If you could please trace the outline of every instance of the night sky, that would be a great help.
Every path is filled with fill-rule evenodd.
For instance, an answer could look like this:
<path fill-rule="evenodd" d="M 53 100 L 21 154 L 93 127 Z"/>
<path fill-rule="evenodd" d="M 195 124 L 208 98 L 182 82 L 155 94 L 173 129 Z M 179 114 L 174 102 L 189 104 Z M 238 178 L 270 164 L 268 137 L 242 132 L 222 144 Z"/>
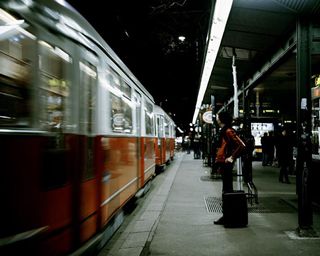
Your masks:
<path fill-rule="evenodd" d="M 184 130 L 192 120 L 200 81 L 200 77 L 210 14 L 210 0 L 182 0 L 178 1 L 166 0 L 141 0 L 137 1 L 127 0 L 101 1 L 93 0 L 89 1 L 69 0 L 68 2 L 92 25 L 152 95 L 156 103 L 169 113 L 178 126 Z M 183 43 L 177 39 L 182 34 L 186 39 Z"/>

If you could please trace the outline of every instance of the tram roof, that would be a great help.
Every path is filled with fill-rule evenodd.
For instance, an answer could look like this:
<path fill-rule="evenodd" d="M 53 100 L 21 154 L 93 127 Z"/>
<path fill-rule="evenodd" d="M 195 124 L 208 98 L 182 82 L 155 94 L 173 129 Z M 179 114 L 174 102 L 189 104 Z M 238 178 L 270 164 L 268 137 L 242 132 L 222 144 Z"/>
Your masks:
<path fill-rule="evenodd" d="M 21 15 L 25 15 L 36 22 L 34 23 L 40 22 L 53 29 L 77 41 L 90 49 L 90 44 L 94 43 L 107 55 L 111 58 L 122 71 L 128 75 L 140 90 L 148 96 L 148 98 L 154 102 L 154 98 L 146 88 L 141 83 L 131 71 L 96 30 L 88 21 L 85 17 L 84 17 L 65 0 L 55 0 L 51 1 L 43 0 L 19 2 L 21 1 L 2 0 L 4 6 L 19 13 Z"/>

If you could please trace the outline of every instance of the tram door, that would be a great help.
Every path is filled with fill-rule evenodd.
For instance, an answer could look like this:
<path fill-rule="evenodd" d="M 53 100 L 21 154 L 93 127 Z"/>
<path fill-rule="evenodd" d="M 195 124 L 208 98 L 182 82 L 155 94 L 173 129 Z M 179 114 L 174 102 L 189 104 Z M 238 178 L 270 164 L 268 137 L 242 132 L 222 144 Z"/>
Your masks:
<path fill-rule="evenodd" d="M 141 94 L 135 90 L 134 95 L 134 100 L 136 107 L 135 109 L 136 113 L 135 112 L 137 135 L 137 156 L 139 157 L 139 161 L 137 161 L 137 169 L 139 173 L 138 172 L 138 177 L 140 177 L 141 181 L 140 179 L 139 187 L 142 187 L 144 182 L 143 178 L 144 178 L 143 172 L 144 170 L 144 158 L 143 154 L 144 150 L 143 146 L 144 144 L 144 138 L 140 135 L 142 134 L 141 129 Z"/>
<path fill-rule="evenodd" d="M 94 177 L 93 155 L 94 149 L 94 141 L 95 119 L 96 96 L 97 84 L 97 74 L 96 67 L 92 64 L 86 60 L 81 60 L 79 63 L 80 76 L 79 91 L 79 128 L 81 136 L 81 151 L 83 164 L 82 165 L 82 179 L 86 180 Z"/>
<path fill-rule="evenodd" d="M 140 137 L 141 137 L 141 94 L 139 92 L 135 91 L 135 99 L 134 99 L 136 106 L 136 122 L 137 136 Z"/>
<path fill-rule="evenodd" d="M 95 135 L 96 133 L 97 120 L 96 116 L 97 100 L 97 71 L 98 59 L 94 53 L 83 48 L 79 53 L 78 69 L 79 87 L 79 102 L 78 106 L 79 124 L 79 136 L 78 173 L 76 173 L 76 181 L 75 200 L 78 200 L 75 205 L 75 214 L 78 221 L 77 225 L 76 225 L 79 236 L 77 238 L 80 243 L 90 238 L 95 233 L 98 226 L 98 191 L 99 185 L 95 165 L 95 145 L 98 139 Z"/>
<path fill-rule="evenodd" d="M 43 146 L 43 155 L 40 160 L 41 166 L 41 183 L 42 187 L 41 204 L 41 220 L 43 224 L 49 226 L 51 234 L 46 240 L 45 247 L 54 248 L 52 254 L 63 251 L 71 250 L 72 242 L 70 236 L 72 232 L 73 196 L 72 167 L 74 161 L 73 156 L 74 147 L 71 141 L 75 138 L 76 128 L 76 121 L 74 118 L 74 108 L 72 107 L 75 97 L 75 84 L 73 78 L 74 57 L 73 48 L 70 41 L 64 38 L 55 36 L 47 31 L 39 28 L 39 37 L 37 43 L 39 70 L 37 78 L 37 88 L 34 103 L 38 111 L 36 112 L 37 118 L 36 123 L 40 130 L 45 131 Z"/>
<path fill-rule="evenodd" d="M 165 152 L 164 133 L 164 120 L 163 116 L 159 115 L 158 115 L 156 119 L 157 135 L 157 157 L 156 162 L 157 160 L 157 165 L 163 165 L 165 161 Z"/>

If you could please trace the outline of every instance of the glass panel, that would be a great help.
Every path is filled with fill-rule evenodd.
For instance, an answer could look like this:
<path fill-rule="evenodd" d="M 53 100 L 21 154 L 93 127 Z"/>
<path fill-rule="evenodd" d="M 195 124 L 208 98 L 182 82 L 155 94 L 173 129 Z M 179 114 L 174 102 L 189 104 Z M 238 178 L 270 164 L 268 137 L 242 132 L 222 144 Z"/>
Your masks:
<path fill-rule="evenodd" d="M 139 92 L 135 91 L 135 94 L 132 95 L 134 95 L 133 100 L 135 102 L 136 114 L 136 128 L 137 134 L 141 135 L 141 96 Z"/>
<path fill-rule="evenodd" d="M 110 67 L 110 71 L 108 68 L 107 73 L 107 78 L 109 81 L 111 86 L 115 87 L 116 88 L 121 89 L 121 85 L 120 78 L 117 72 L 115 71 L 111 68 Z"/>
<path fill-rule="evenodd" d="M 159 138 L 163 138 L 164 136 L 164 124 L 163 126 L 164 121 L 162 116 L 158 116 L 157 119 L 158 132 L 158 136 Z"/>
<path fill-rule="evenodd" d="M 153 106 L 150 102 L 146 102 L 145 105 L 145 110 L 144 108 L 145 114 L 145 123 L 146 135 L 152 135 L 154 134 L 153 113 Z"/>
<path fill-rule="evenodd" d="M 124 132 L 127 133 L 132 133 L 133 129 L 132 118 L 132 106 L 130 101 L 123 98 L 123 102 L 124 120 Z"/>
<path fill-rule="evenodd" d="M 97 74 L 97 68 L 85 60 L 80 63 L 80 106 L 80 132 L 87 135 L 88 134 L 90 135 L 94 130 L 95 120 L 94 116 L 97 100 L 96 96 Z M 87 136 L 82 139 L 82 148 L 83 152 L 82 159 L 82 172 L 83 170 L 82 179 L 85 180 L 90 179 L 94 177 L 94 137 Z"/>
<path fill-rule="evenodd" d="M 35 37 L 24 29 L 20 28 L 18 20 L 1 9 L 0 10 L 0 29 L 1 33 L 0 42 L 0 126 L 21 127 L 31 126 L 31 106 L 32 64 Z M 17 25 L 8 26 L 4 25 L 11 22 L 17 24 Z"/>
<path fill-rule="evenodd" d="M 40 54 L 39 59 L 39 67 L 41 72 L 40 77 L 41 98 L 40 117 L 40 128 L 50 131 L 61 131 L 69 127 L 74 127 L 72 120 L 70 91 L 71 87 L 71 83 L 68 79 L 68 71 L 71 70 L 72 60 L 69 55 L 57 47 L 55 47 L 43 41 L 39 41 L 39 50 Z"/>
<path fill-rule="evenodd" d="M 170 133 L 169 126 L 169 121 L 166 117 L 164 121 L 165 132 L 165 136 L 168 137 L 169 137 Z"/>
<path fill-rule="evenodd" d="M 125 81 L 121 82 L 119 74 L 111 68 L 106 70 L 107 74 L 107 79 L 111 86 L 109 87 L 110 93 L 110 104 L 111 104 L 110 108 L 111 114 L 111 131 L 119 133 L 133 133 L 133 109 L 131 100 L 131 88 Z M 120 86 L 122 82 L 122 87 Z"/>
<path fill-rule="evenodd" d="M 123 82 L 123 84 L 122 91 L 125 96 L 130 99 L 131 99 L 131 87 L 125 82 Z"/>
<path fill-rule="evenodd" d="M 80 131 L 86 134 L 93 132 L 94 111 L 96 104 L 96 86 L 97 72 L 95 67 L 89 63 L 80 62 L 80 73 L 81 89 L 80 96 L 81 94 L 80 105 Z"/>
<path fill-rule="evenodd" d="M 117 96 L 115 94 L 111 93 L 111 115 L 112 119 L 111 121 L 112 127 L 113 132 L 130 133 L 132 133 L 132 111 L 131 102 L 127 99 L 123 97 Z"/>

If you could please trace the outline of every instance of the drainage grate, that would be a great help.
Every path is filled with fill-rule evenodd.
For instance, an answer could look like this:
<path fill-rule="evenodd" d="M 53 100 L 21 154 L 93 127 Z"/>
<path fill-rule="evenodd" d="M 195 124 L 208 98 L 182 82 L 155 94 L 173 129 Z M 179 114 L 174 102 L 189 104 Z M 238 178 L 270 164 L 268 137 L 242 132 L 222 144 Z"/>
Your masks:
<path fill-rule="evenodd" d="M 221 198 L 213 197 L 205 197 L 205 201 L 206 207 L 208 212 L 222 212 L 222 208 L 221 206 L 222 202 Z"/>
<path fill-rule="evenodd" d="M 248 204 L 248 213 L 291 213 L 296 211 L 296 209 L 290 205 L 289 205 L 283 200 L 279 198 L 273 197 L 262 197 L 264 198 L 259 198 L 259 204 Z M 221 213 L 222 211 L 222 202 L 221 198 L 217 197 L 211 197 L 209 196 L 204 198 L 205 200 L 205 204 L 208 212 L 216 212 Z"/>

